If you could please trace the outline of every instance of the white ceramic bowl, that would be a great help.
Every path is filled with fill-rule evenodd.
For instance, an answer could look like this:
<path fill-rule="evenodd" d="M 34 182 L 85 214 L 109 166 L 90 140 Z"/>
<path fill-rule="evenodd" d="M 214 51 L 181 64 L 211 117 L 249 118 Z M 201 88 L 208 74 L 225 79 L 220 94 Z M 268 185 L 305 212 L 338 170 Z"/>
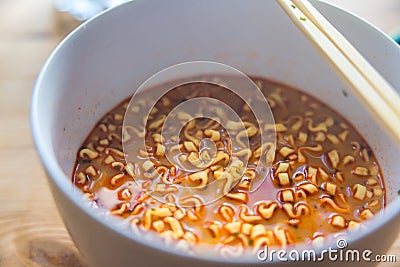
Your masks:
<path fill-rule="evenodd" d="M 112 218 L 106 218 L 83 203 L 81 193 L 71 185 L 70 177 L 77 150 L 97 120 L 112 107 L 132 93 L 145 79 L 168 66 L 183 62 L 197 60 L 210 60 L 228 64 L 248 74 L 266 77 L 292 85 L 310 93 L 330 105 L 352 122 L 371 145 L 379 160 L 385 177 L 388 205 L 384 212 L 368 222 L 366 230 L 349 236 L 348 241 L 351 248 L 370 249 L 376 254 L 385 252 L 397 236 L 399 228 L 400 202 L 398 196 L 400 185 L 400 165 L 398 159 L 400 149 L 369 115 L 368 111 L 359 103 L 282 11 L 275 1 L 255 0 L 184 0 L 136 0 L 106 12 L 85 23 L 66 38 L 54 51 L 44 66 L 36 84 L 32 100 L 31 118 L 34 140 L 48 175 L 51 189 L 61 215 L 67 228 L 80 251 L 92 266 L 198 266 L 231 265 L 235 262 L 258 265 L 258 258 L 222 260 L 212 255 L 208 257 L 192 257 L 165 247 L 158 240 L 150 241 L 140 238 L 134 238 L 117 226 Z M 363 20 L 336 7 L 320 1 L 314 1 L 315 6 L 337 27 L 392 84 L 395 88 L 400 89 L 400 48 L 384 34 Z M 325 265 L 346 265 L 345 262 L 329 262 Z M 342 91 L 348 92 L 346 98 Z"/>

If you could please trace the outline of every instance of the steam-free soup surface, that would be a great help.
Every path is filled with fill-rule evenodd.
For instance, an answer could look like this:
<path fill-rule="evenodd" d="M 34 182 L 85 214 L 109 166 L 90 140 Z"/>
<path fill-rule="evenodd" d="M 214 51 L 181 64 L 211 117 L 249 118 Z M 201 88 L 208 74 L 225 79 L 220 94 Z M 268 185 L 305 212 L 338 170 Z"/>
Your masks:
<path fill-rule="evenodd" d="M 148 119 L 141 125 L 125 125 L 124 136 L 128 143 L 146 140 L 146 151 L 138 150 L 129 163 L 125 162 L 122 144 L 123 121 L 125 112 L 138 113 L 146 105 L 154 105 L 149 93 L 142 93 L 142 105 L 130 106 L 127 99 L 105 114 L 88 135 L 77 155 L 72 181 L 95 205 L 104 207 L 110 214 L 124 218 L 136 230 L 158 232 L 163 238 L 182 240 L 189 248 L 197 243 L 211 244 L 220 251 L 227 247 L 248 247 L 255 250 L 266 245 L 284 246 L 300 242 L 322 242 L 330 234 L 350 228 L 357 227 L 385 206 L 385 193 L 383 179 L 377 160 L 369 146 L 356 130 L 344 118 L 320 101 L 298 90 L 262 78 L 254 78 L 269 103 L 275 119 L 275 125 L 257 122 L 249 107 L 237 96 L 225 89 L 216 85 L 201 83 L 183 85 L 171 91 L 156 103 Z M 245 126 L 249 139 L 249 148 L 232 147 L 231 137 L 241 141 L 240 132 L 235 132 L 234 124 L 222 125 L 218 122 L 218 116 L 223 116 L 217 107 L 199 106 L 199 111 L 213 112 L 215 119 L 193 119 L 174 138 L 179 139 L 180 160 L 183 166 L 204 166 L 202 170 L 192 173 L 169 162 L 165 155 L 171 152 L 163 145 L 172 140 L 162 140 L 161 133 L 162 123 L 174 107 L 188 99 L 200 96 L 213 97 L 225 102 L 237 112 Z M 223 197 L 207 204 L 203 194 L 187 195 L 180 190 L 181 186 L 192 187 L 201 186 L 205 188 L 218 179 L 232 180 L 235 186 Z M 261 145 L 260 132 L 267 134 L 276 129 L 276 149 L 270 152 L 271 146 Z M 202 138 L 210 138 L 216 145 L 216 156 L 211 160 L 209 150 L 198 150 Z M 265 179 L 256 167 L 260 160 L 266 161 L 274 155 L 272 166 Z M 256 191 L 250 192 L 255 181 L 262 184 Z M 139 135 L 144 126 L 146 130 L 145 137 Z M 235 173 L 243 173 L 241 177 L 235 177 Z M 229 130 L 237 135 L 230 137 Z M 239 162 L 248 162 L 243 167 Z"/>

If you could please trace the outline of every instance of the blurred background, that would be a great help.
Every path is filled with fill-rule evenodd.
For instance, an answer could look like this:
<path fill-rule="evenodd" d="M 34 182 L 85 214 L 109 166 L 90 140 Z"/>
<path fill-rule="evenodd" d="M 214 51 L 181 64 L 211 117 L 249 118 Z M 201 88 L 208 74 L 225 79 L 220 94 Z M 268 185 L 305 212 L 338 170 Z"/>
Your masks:
<path fill-rule="evenodd" d="M 60 219 L 52 199 L 43 170 L 32 141 L 29 120 L 29 109 L 31 94 L 37 76 L 48 55 L 66 35 L 84 21 L 105 9 L 127 0 L 0 0 L 0 158 L 0 266 L 87 266 L 72 242 Z M 351 11 L 369 21 L 393 37 L 400 32 L 400 0 L 326 0 Z M 388 254 L 395 254 L 400 261 L 400 235 Z M 379 266 L 400 266 L 399 262 Z"/>

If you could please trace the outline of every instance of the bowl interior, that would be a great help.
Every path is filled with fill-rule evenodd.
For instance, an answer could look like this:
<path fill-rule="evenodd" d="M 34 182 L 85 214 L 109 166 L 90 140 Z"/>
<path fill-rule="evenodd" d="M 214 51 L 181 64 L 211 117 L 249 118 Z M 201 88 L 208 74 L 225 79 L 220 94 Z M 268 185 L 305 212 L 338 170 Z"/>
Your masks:
<path fill-rule="evenodd" d="M 35 140 L 49 175 L 61 190 L 78 204 L 81 195 L 73 189 L 70 179 L 77 149 L 99 118 L 116 104 L 131 94 L 151 75 L 171 65 L 194 60 L 209 60 L 227 64 L 249 75 L 262 76 L 294 86 L 315 96 L 335 109 L 350 121 L 366 139 L 376 154 L 385 177 L 388 201 L 394 201 L 400 188 L 400 166 L 397 159 L 400 149 L 381 128 L 378 122 L 371 117 L 367 109 L 362 106 L 316 51 L 285 15 L 275 1 L 252 0 L 186 1 L 136 0 L 105 13 L 84 24 L 75 31 L 58 47 L 44 67 L 35 90 L 32 109 L 32 121 Z M 323 2 L 314 1 L 315 6 L 349 39 L 395 88 L 400 89 L 400 51 L 395 43 L 391 41 L 381 32 L 360 19 Z M 391 206 L 391 211 L 397 214 L 400 208 Z"/>

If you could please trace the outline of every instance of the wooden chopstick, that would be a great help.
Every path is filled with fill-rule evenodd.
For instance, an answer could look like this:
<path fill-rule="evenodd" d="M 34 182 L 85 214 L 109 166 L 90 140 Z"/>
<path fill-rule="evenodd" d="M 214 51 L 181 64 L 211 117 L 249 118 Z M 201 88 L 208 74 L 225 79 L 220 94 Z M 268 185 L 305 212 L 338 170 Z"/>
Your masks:
<path fill-rule="evenodd" d="M 295 24 L 305 35 L 311 42 L 323 55 L 333 67 L 347 83 L 360 101 L 369 108 L 370 112 L 374 115 L 396 140 L 400 145 L 400 97 L 394 89 L 368 62 L 350 43 L 336 28 L 332 25 L 306 0 L 276 0 Z"/>
<path fill-rule="evenodd" d="M 400 117 L 400 110 L 398 107 L 400 103 L 400 97 L 392 87 L 388 83 L 350 43 L 333 25 L 329 23 L 325 17 L 307 0 L 291 0 L 319 29 L 321 31 L 330 39 L 343 54 L 359 71 L 373 86 L 380 86 L 376 88 L 378 92 L 385 100 L 398 114 Z"/>

